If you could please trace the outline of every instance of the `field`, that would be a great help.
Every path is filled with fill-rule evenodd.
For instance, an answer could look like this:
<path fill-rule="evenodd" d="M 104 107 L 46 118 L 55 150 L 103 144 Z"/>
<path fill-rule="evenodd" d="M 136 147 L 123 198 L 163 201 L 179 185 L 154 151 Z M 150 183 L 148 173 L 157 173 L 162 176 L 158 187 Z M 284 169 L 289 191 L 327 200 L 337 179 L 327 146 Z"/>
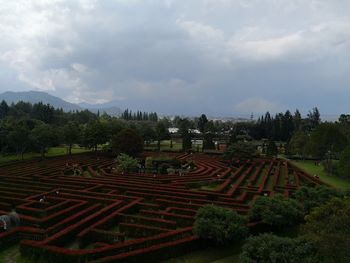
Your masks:
<path fill-rule="evenodd" d="M 293 161 L 293 164 L 310 174 L 313 175 L 315 174 L 319 176 L 322 181 L 336 188 L 343 189 L 349 189 L 350 187 L 350 181 L 346 180 L 343 179 L 336 176 L 332 176 L 327 174 L 322 165 L 315 165 L 314 161 L 311 161 L 307 160 L 303 161 L 299 160 L 301 161 Z"/>
<path fill-rule="evenodd" d="M 31 160 L 15 164 L 4 165 L 0 167 L 0 215 L 7 214 L 15 207 L 22 224 L 9 230 L 0 229 L 0 247 L 19 245 L 22 255 L 36 261 L 40 258 L 47 262 L 152 262 L 178 257 L 192 251 L 185 259 L 177 258 L 169 262 L 195 262 L 204 258 L 209 262 L 233 262 L 238 257 L 230 251 L 220 250 L 223 257 L 215 257 L 215 251 L 204 253 L 194 252 L 203 247 L 203 243 L 193 234 L 192 229 L 195 213 L 202 205 L 213 204 L 233 209 L 242 215 L 246 215 L 257 197 L 264 194 L 271 195 L 278 193 L 288 196 L 300 186 L 306 184 L 321 184 L 321 182 L 284 160 L 277 159 L 235 160 L 229 163 L 223 161 L 220 156 L 202 154 L 168 153 L 179 160 L 191 160 L 197 165 L 195 169 L 181 176 L 177 175 L 141 174 L 119 174 L 113 169 L 114 163 L 113 158 L 92 153 L 86 153 L 77 155 L 52 158 L 42 161 Z M 63 170 L 73 164 L 80 170 L 80 176 L 67 175 Z M 148 151 L 144 156 L 157 155 Z M 255 227 L 257 223 L 251 222 L 249 227 Z M 19 261 L 26 262 L 26 258 L 20 257 Z"/>
<path fill-rule="evenodd" d="M 56 147 L 51 147 L 45 155 L 47 157 L 51 157 L 62 156 L 67 154 L 67 147 L 65 146 L 58 146 Z M 8 163 L 8 162 L 21 160 L 21 157 L 17 155 L 8 155 L 4 156 L 0 156 L 0 164 Z M 35 158 L 39 158 L 42 156 L 38 153 L 25 153 L 23 157 L 24 160 L 29 160 Z M 90 151 L 90 150 L 83 148 L 80 147 L 76 145 L 72 149 L 72 154 L 77 154 L 86 152 Z"/>

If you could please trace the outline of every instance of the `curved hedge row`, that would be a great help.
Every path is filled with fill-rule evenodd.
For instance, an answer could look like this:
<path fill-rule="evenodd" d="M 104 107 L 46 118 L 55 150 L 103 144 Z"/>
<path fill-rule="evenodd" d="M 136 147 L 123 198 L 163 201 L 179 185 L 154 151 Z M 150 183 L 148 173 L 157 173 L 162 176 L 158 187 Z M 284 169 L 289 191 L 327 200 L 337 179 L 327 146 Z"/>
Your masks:
<path fill-rule="evenodd" d="M 233 209 L 242 214 L 248 214 L 252 202 L 260 195 L 272 195 L 276 193 L 282 193 L 287 196 L 303 184 L 322 184 L 319 180 L 299 170 L 284 160 L 273 159 L 237 160 L 230 163 L 225 162 L 218 156 L 202 154 L 173 154 L 171 156 L 183 161 L 192 161 L 197 168 L 186 173 L 167 175 L 137 173 L 129 174 L 118 174 L 113 167 L 113 158 L 86 154 L 52 159 L 41 162 L 30 161 L 0 167 L 0 215 L 8 213 L 14 207 L 21 218 L 22 225 L 8 232 L 0 231 L 0 247 L 4 249 L 4 244 L 12 244 L 21 241 L 21 253 L 25 256 L 42 259 L 48 262 L 84 262 L 88 261 L 111 262 L 135 262 L 144 261 L 148 258 L 154 260 L 178 255 L 195 249 L 201 244 L 192 232 L 192 227 L 197 210 L 204 205 L 213 204 Z M 75 164 L 82 172 L 81 176 L 64 175 L 65 168 Z M 145 153 L 155 157 L 156 153 Z"/>

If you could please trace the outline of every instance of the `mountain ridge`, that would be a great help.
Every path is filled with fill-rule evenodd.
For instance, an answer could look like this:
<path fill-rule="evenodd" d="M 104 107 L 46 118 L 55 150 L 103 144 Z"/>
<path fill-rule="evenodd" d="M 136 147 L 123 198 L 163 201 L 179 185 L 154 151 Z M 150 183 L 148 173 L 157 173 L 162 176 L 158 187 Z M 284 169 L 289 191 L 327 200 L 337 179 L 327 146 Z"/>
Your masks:
<path fill-rule="evenodd" d="M 8 104 L 15 103 L 22 101 L 32 103 L 32 104 L 41 102 L 47 104 L 49 104 L 55 108 L 61 108 L 66 112 L 79 110 L 78 111 L 86 109 L 94 113 L 100 112 L 101 113 L 105 112 L 112 116 L 117 116 L 121 114 L 122 110 L 111 102 L 100 104 L 90 104 L 85 102 L 76 104 L 68 102 L 56 96 L 50 94 L 46 92 L 38 91 L 21 91 L 17 92 L 11 91 L 6 91 L 0 94 L 0 101 L 5 100 Z"/>

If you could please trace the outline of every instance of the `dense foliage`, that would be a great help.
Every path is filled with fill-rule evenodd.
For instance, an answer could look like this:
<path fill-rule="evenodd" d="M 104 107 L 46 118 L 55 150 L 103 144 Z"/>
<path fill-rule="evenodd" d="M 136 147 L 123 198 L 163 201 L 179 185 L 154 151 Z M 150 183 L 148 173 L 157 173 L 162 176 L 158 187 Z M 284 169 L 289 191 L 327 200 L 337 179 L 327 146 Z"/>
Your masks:
<path fill-rule="evenodd" d="M 303 238 L 297 238 L 279 237 L 272 234 L 264 234 L 257 236 L 253 236 L 248 238 L 242 249 L 242 252 L 240 258 L 240 263 L 302 263 L 311 263 L 320 262 L 320 258 L 318 254 L 317 247 L 311 242 Z"/>
<path fill-rule="evenodd" d="M 337 167 L 336 168 L 337 175 L 338 175 L 343 178 L 348 179 L 350 179 L 350 146 L 346 146 L 348 147 L 341 153 L 339 162 Z"/>
<path fill-rule="evenodd" d="M 250 142 L 240 141 L 234 143 L 226 150 L 225 155 L 226 160 L 227 159 L 238 158 L 251 158 L 255 156 L 256 154 L 256 149 L 255 145 Z"/>
<path fill-rule="evenodd" d="M 277 227 L 287 226 L 294 225 L 301 222 L 303 218 L 303 210 L 300 204 L 296 201 L 290 198 L 287 198 L 282 195 L 278 194 L 272 197 L 268 197 L 262 196 L 257 199 L 249 213 L 250 219 L 254 221 L 261 221 L 266 224 Z"/>
<path fill-rule="evenodd" d="M 306 216 L 306 223 L 303 229 L 303 231 L 309 239 L 316 243 L 323 256 L 327 258 L 326 262 L 343 263 L 350 262 L 350 255 L 349 251 L 350 243 L 350 198 L 333 198 L 331 201 L 313 210 L 310 214 Z"/>
<path fill-rule="evenodd" d="M 340 197 L 345 195 L 345 193 L 336 190 L 336 189 L 324 186 L 319 186 L 315 187 L 316 188 L 302 186 L 302 187 L 297 190 L 294 194 L 293 197 L 303 206 L 305 214 L 310 212 L 312 208 L 319 206 L 325 203 L 334 197 Z"/>
<path fill-rule="evenodd" d="M 217 244 L 226 244 L 231 241 L 236 241 L 240 240 L 245 237 L 248 232 L 246 225 L 246 219 L 235 212 L 235 211 L 213 205 L 208 205 L 199 209 L 195 217 L 194 232 L 196 235 L 203 239 L 213 240 Z"/>
<path fill-rule="evenodd" d="M 138 162 L 137 160 L 126 154 L 122 153 L 120 154 L 119 154 L 116 160 L 116 167 L 118 171 L 123 173 L 130 172 L 135 172 L 137 168 Z"/>
<path fill-rule="evenodd" d="M 143 140 L 141 136 L 134 130 L 130 129 L 123 129 L 123 130 L 119 132 L 119 133 L 112 137 L 111 146 L 114 152 L 117 153 L 123 153 L 127 154 L 131 156 L 136 156 L 142 152 L 143 148 Z"/>
<path fill-rule="evenodd" d="M 4 100 L 0 104 L 0 154 L 15 154 L 20 157 L 29 152 L 39 152 L 44 156 L 49 147 L 63 144 L 67 145 L 67 153 L 71 153 L 72 147 L 76 145 L 92 149 L 116 149 L 116 145 L 110 147 L 113 138 L 123 129 L 131 129 L 138 133 L 147 147 L 153 142 L 157 142 L 157 149 L 161 150 L 161 140 L 170 140 L 170 149 L 173 145 L 173 141 L 182 143 L 182 149 L 186 151 L 202 149 L 197 145 L 193 148 L 192 141 L 203 141 L 203 150 L 213 150 L 222 142 L 227 143 L 226 154 L 227 158 L 253 158 L 257 149 L 266 155 L 273 156 L 285 152 L 292 157 L 310 158 L 327 160 L 324 164 L 329 174 L 338 175 L 344 178 L 349 178 L 350 168 L 348 161 L 349 151 L 345 151 L 350 141 L 350 115 L 342 114 L 337 122 L 321 122 L 320 114 L 317 108 L 313 108 L 304 118 L 297 109 L 293 114 L 288 110 L 284 113 L 278 113 L 273 116 L 268 112 L 256 120 L 236 121 L 209 120 L 204 113 L 195 118 L 185 118 L 177 116 L 173 118 L 159 118 L 157 114 L 138 111 L 125 110 L 120 117 L 111 117 L 105 113 L 95 114 L 87 110 L 79 111 L 65 112 L 61 109 L 55 109 L 51 105 L 42 103 L 32 104 L 24 102 L 8 105 Z M 178 132 L 170 134 L 167 128 L 178 128 Z M 339 166 L 330 160 L 340 158 Z M 50 136 L 50 131 L 54 131 L 54 136 Z M 47 131 L 41 128 L 39 127 L 46 127 Z M 40 138 L 44 138 L 43 142 Z"/>

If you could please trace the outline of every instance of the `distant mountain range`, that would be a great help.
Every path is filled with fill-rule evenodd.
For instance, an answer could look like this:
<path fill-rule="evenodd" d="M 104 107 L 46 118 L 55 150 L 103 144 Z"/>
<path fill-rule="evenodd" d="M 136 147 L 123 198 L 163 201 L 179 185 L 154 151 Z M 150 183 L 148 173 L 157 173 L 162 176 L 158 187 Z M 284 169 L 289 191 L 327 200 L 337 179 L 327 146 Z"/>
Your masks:
<path fill-rule="evenodd" d="M 0 101 L 5 100 L 8 104 L 15 103 L 21 101 L 33 103 L 37 103 L 42 102 L 46 104 L 49 104 L 56 108 L 61 108 L 66 112 L 70 111 L 87 109 L 92 112 L 96 113 L 99 111 L 102 115 L 103 111 L 112 116 L 117 116 L 121 114 L 122 110 L 114 104 L 116 102 L 110 102 L 102 104 L 96 104 L 82 103 L 76 104 L 70 103 L 58 97 L 49 94 L 45 92 L 33 91 L 15 92 L 9 91 L 0 94 Z"/>
<path fill-rule="evenodd" d="M 111 116 L 117 116 L 121 115 L 122 111 L 117 105 L 116 107 L 116 102 L 109 102 L 101 104 L 91 104 L 84 102 L 82 103 L 81 103 L 76 104 L 80 107 L 84 109 L 87 109 L 92 112 L 97 113 L 98 111 L 102 114 L 104 112 Z"/>

